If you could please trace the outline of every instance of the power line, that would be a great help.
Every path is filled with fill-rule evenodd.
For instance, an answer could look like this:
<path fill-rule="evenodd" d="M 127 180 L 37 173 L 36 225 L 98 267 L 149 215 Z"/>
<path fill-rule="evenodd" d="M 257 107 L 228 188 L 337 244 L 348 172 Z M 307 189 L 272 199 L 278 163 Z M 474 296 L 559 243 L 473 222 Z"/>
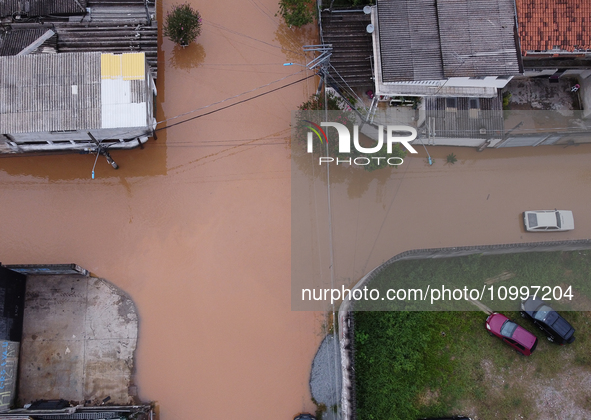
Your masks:
<path fill-rule="evenodd" d="M 305 55 L 301 51 L 297 51 L 286 49 L 280 46 L 275 45 L 258 39 L 242 33 L 233 30 L 225 27 L 222 25 L 204 20 L 205 23 L 214 27 L 246 38 L 259 42 L 271 47 L 280 49 L 286 51 L 292 52 L 301 55 Z"/>
<path fill-rule="evenodd" d="M 290 77 L 301 73 L 306 70 L 302 70 L 295 73 L 293 73 L 281 78 L 255 88 L 224 99 L 190 111 L 171 117 L 161 121 L 158 121 L 157 124 L 160 124 L 198 111 L 204 109 L 208 108 L 212 106 L 220 104 L 227 101 L 244 95 L 255 91 L 279 82 L 284 80 Z"/>
<path fill-rule="evenodd" d="M 282 86 L 249 98 L 240 101 L 226 106 L 203 114 L 198 115 L 182 121 L 154 130 L 158 131 L 173 127 L 192 120 L 215 113 L 223 110 L 257 98 L 271 93 L 288 87 L 295 84 L 299 83 L 308 79 L 317 76 L 314 74 L 298 80 Z"/>

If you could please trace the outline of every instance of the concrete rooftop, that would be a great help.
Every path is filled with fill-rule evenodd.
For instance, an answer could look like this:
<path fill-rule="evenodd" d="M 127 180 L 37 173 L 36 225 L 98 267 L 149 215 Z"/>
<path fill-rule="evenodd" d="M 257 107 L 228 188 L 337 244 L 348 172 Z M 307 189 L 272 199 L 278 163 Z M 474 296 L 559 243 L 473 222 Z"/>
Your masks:
<path fill-rule="evenodd" d="M 110 396 L 109 404 L 130 404 L 134 402 L 135 388 L 132 384 L 132 377 L 138 330 L 138 318 L 135 306 L 129 296 L 106 280 L 78 275 L 28 275 L 25 299 L 23 335 L 21 344 L 18 404 L 21 405 L 39 399 L 60 399 L 97 405 Z"/>

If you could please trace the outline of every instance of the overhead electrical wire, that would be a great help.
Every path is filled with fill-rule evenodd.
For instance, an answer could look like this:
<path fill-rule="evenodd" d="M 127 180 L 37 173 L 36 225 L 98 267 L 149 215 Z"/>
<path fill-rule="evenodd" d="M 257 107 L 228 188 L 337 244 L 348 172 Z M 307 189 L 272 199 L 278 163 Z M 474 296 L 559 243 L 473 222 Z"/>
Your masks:
<path fill-rule="evenodd" d="M 292 52 L 302 56 L 306 55 L 300 51 L 290 50 L 283 47 L 279 46 L 269 43 L 239 32 L 225 27 L 222 25 L 204 20 L 204 24 L 205 23 L 214 27 L 249 39 L 259 42 L 268 46 L 286 51 Z"/>
<path fill-rule="evenodd" d="M 159 131 L 179 125 L 201 117 L 203 117 L 229 108 L 249 101 L 263 96 L 274 92 L 288 87 L 306 80 L 316 76 L 316 74 L 314 74 L 298 80 L 287 84 L 282 86 L 260 94 L 254 96 L 231 104 L 208 112 L 203 114 L 198 115 L 187 119 L 155 130 L 155 131 Z"/>
<path fill-rule="evenodd" d="M 212 106 L 220 104 L 232 99 L 236 98 L 263 88 L 279 82 L 284 80 L 288 78 L 300 74 L 306 70 L 300 70 L 300 71 L 293 73 L 281 78 L 255 88 L 235 95 L 213 103 L 186 112 L 157 122 L 157 125 L 168 121 L 173 120 L 192 113 L 208 108 Z"/>

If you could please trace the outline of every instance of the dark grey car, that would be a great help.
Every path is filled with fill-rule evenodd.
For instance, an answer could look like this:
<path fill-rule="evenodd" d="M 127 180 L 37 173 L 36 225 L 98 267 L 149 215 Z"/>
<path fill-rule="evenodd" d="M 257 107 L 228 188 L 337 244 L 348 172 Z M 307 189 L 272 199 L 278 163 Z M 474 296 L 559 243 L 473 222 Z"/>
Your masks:
<path fill-rule="evenodd" d="M 574 335 L 575 329 L 566 320 L 543 301 L 541 299 L 532 296 L 521 302 L 521 313 L 522 317 L 530 319 L 536 325 L 546 334 L 549 341 L 562 345 L 567 343 L 570 344 L 576 339 Z"/>
<path fill-rule="evenodd" d="M 316 420 L 316 417 L 311 414 L 307 413 L 303 413 L 298 415 L 293 419 L 296 420 Z"/>

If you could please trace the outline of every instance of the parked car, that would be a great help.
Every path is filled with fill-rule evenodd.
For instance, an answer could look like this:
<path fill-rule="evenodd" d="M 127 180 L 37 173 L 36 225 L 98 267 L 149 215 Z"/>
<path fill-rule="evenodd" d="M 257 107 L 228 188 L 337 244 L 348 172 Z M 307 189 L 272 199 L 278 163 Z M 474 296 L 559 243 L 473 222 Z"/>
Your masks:
<path fill-rule="evenodd" d="M 536 211 L 525 211 L 523 215 L 525 227 L 526 231 L 539 232 L 566 231 L 574 229 L 574 220 L 572 211 L 562 210 L 538 210 Z"/>
<path fill-rule="evenodd" d="M 293 420 L 316 420 L 316 417 L 309 413 L 302 413 L 293 418 L 295 419 Z"/>
<path fill-rule="evenodd" d="M 486 320 L 486 327 L 490 334 L 498 337 L 506 343 L 522 354 L 528 356 L 534 351 L 538 343 L 537 337 L 502 314 L 498 313 L 492 313 Z"/>
<path fill-rule="evenodd" d="M 557 343 L 561 345 L 568 343 L 569 344 L 575 340 L 575 330 L 568 321 L 567 321 L 543 301 L 541 299 L 531 296 L 521 302 L 521 314 L 524 318 L 528 318 L 546 334 L 549 341 Z"/>

